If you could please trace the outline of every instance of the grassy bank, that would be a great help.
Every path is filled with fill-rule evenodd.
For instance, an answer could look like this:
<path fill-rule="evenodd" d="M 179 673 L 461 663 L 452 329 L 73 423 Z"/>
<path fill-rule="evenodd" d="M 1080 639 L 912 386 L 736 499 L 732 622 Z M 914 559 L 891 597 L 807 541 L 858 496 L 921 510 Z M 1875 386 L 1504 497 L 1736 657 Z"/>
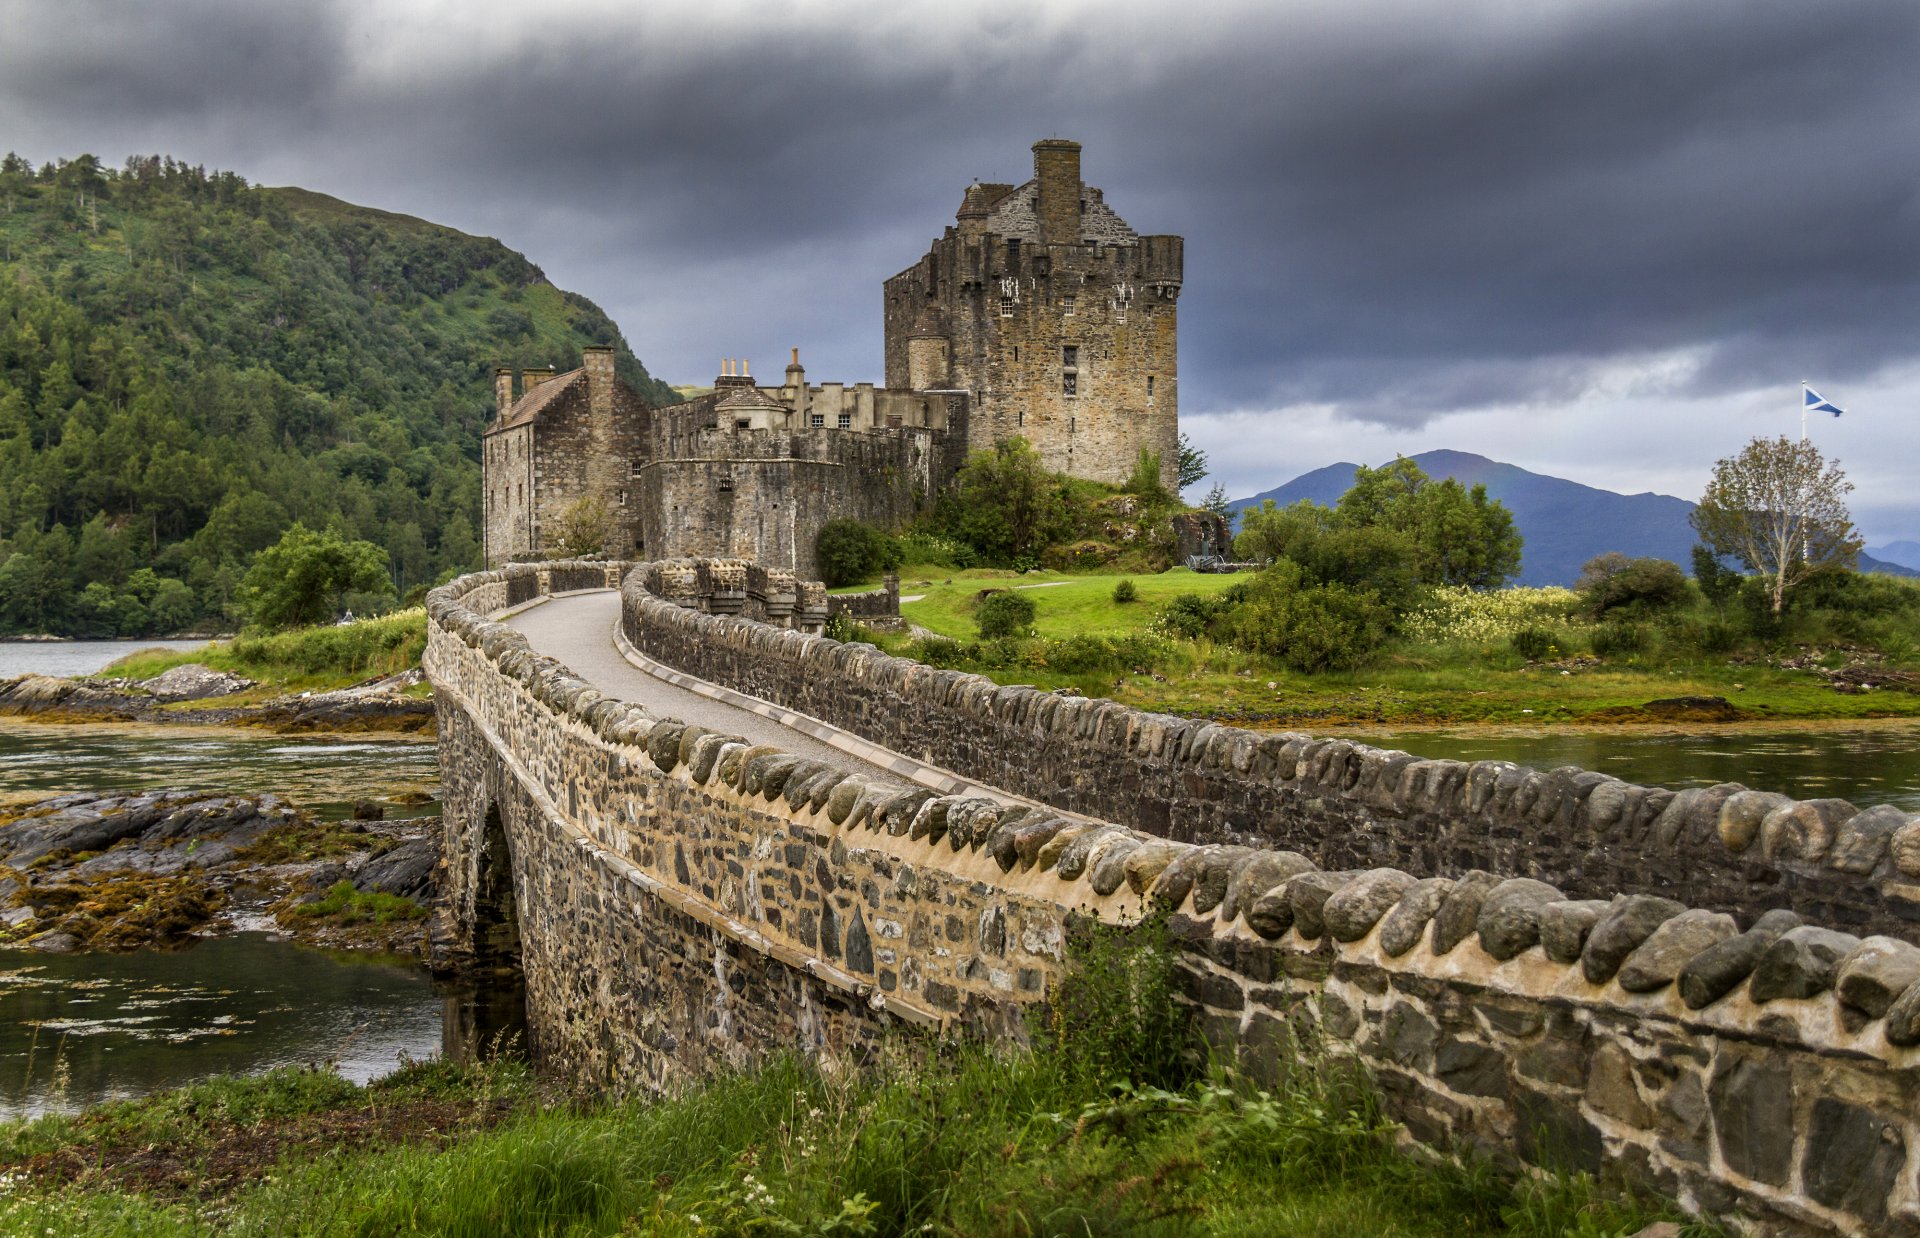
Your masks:
<path fill-rule="evenodd" d="M 248 635 L 186 651 L 152 649 L 135 651 L 101 671 L 102 676 L 147 679 L 177 665 L 196 663 L 259 681 L 260 688 L 231 699 L 234 704 L 287 692 L 328 690 L 353 685 L 372 678 L 400 673 L 417 666 L 426 644 L 426 614 L 417 608 L 346 624 L 294 629 L 268 635 Z"/>
<path fill-rule="evenodd" d="M 1890 649 L 1821 627 L 1711 653 L 1699 648 L 1720 638 L 1711 616 L 1680 614 L 1659 622 L 1589 621 L 1579 615 L 1575 595 L 1564 589 L 1516 589 L 1487 594 L 1444 593 L 1409 619 L 1403 636 L 1377 649 L 1361 669 L 1304 673 L 1206 637 L 1181 635 L 1179 608 L 1200 612 L 1246 576 L 1198 575 L 1181 569 L 1154 576 L 1028 574 L 907 567 L 901 572 L 904 618 L 941 640 L 884 635 L 869 638 L 903 656 L 984 674 L 999 682 L 1071 689 L 1153 710 L 1280 726 L 1700 722 L 1920 717 L 1920 684 L 1910 644 Z M 1032 634 L 1015 639 L 980 640 L 974 607 L 984 590 L 1014 589 L 1036 605 Z M 1133 601 L 1116 601 L 1113 592 L 1124 580 L 1133 584 Z M 1680 699 L 1697 702 L 1685 707 L 1653 705 Z"/>
<path fill-rule="evenodd" d="M 1586 1178 L 1505 1178 L 1480 1161 L 1437 1161 L 1403 1154 L 1367 1080 L 1327 1059 L 1304 1060 L 1278 1091 L 1199 1067 L 1181 1026 L 1116 1007 L 1109 990 L 1068 985 L 1047 1024 L 1058 1033 L 1032 1054 L 898 1041 L 865 1070 L 824 1072 L 790 1056 L 708 1082 L 669 1099 L 612 1103 L 551 1095 L 515 1066 L 415 1066 L 363 1090 L 321 1072 L 283 1071 L 255 1080 L 225 1080 L 79 1115 L 0 1126 L 0 1232 L 128 1235 L 251 1234 L 1046 1235 L 1608 1235 L 1633 1233 L 1663 1210 L 1602 1196 Z M 1166 980 L 1151 960 L 1126 989 L 1159 1004 Z"/>

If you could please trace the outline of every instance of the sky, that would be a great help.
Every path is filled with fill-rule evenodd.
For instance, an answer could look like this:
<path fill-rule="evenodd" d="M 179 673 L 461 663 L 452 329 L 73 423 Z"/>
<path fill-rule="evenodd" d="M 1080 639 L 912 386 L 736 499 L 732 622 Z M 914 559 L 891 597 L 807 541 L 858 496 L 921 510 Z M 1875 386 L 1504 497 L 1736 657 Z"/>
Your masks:
<path fill-rule="evenodd" d="M 1025 181 L 1033 140 L 1060 135 L 1083 143 L 1083 174 L 1137 230 L 1186 236 L 1186 279 L 1180 302 L 1180 421 L 1233 498 L 1328 464 L 1453 447 L 1617 491 L 1699 496 L 1713 465 L 1756 435 L 1797 434 L 1802 379 L 1848 412 L 1810 427 L 1855 483 L 1852 511 L 1871 544 L 1920 534 L 1920 10 L 1913 0 L 1526 0 L 1288 0 L 1158 3 L 1129 0 L 868 0 L 261 3 L 253 0 L 6 0 L 0 7 L 0 145 L 33 159 L 161 153 L 497 237 L 611 314 L 649 370 L 673 383 L 709 383 L 729 356 L 775 375 L 797 345 L 811 380 L 881 380 L 881 287 L 950 222 L 969 181 Z"/>

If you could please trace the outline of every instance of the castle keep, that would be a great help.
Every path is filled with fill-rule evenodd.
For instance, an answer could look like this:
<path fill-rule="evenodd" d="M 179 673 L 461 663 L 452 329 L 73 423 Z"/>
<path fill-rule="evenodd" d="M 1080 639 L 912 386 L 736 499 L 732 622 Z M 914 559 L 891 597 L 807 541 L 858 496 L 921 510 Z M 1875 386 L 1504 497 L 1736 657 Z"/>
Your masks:
<path fill-rule="evenodd" d="M 953 477 L 968 453 L 1017 436 L 1032 442 L 1050 469 L 1102 482 L 1126 481 L 1144 450 L 1158 454 L 1163 483 L 1172 487 L 1177 470 L 1176 303 L 1181 281 L 1182 238 L 1138 235 L 1080 177 L 1078 143 L 1047 139 L 1034 145 L 1035 177 L 1023 186 L 972 184 L 955 219 L 919 262 L 885 282 L 885 385 L 808 382 L 796 349 L 779 385 L 758 385 L 742 363 L 725 362 L 711 392 L 682 404 L 655 409 L 616 376 L 612 348 L 588 348 L 581 368 L 561 374 L 537 370 L 495 372 L 496 409 L 482 446 L 487 566 L 553 554 L 564 517 L 586 501 L 605 505 L 607 553 L 652 558 L 725 555 L 817 574 L 813 544 L 822 525 L 839 517 L 898 527 Z"/>

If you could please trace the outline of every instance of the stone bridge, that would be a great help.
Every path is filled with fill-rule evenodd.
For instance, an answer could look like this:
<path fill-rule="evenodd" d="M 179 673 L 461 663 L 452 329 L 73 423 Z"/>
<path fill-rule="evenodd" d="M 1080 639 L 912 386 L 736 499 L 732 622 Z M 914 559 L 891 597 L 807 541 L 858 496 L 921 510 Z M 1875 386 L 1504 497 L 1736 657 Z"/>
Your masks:
<path fill-rule="evenodd" d="M 780 1047 L 855 1061 L 894 1027 L 1022 1039 L 1026 1013 L 1063 971 L 1068 930 L 1083 918 L 1122 924 L 1163 906 L 1180 945 L 1184 996 L 1212 1043 L 1271 1078 L 1299 1029 L 1366 1063 L 1412 1138 L 1624 1175 L 1745 1231 L 1920 1233 L 1920 821 L 1896 810 L 1784 797 L 1731 784 L 1679 792 L 1631 785 L 1598 773 L 1422 759 L 1342 740 L 1234 729 L 937 670 L 813 633 L 828 606 L 820 587 L 733 561 L 526 564 L 464 577 L 430 594 L 426 667 L 435 688 L 445 795 L 444 900 L 433 925 L 436 962 L 449 969 L 523 976 L 531 1048 L 544 1066 L 610 1089 L 662 1088 Z"/>

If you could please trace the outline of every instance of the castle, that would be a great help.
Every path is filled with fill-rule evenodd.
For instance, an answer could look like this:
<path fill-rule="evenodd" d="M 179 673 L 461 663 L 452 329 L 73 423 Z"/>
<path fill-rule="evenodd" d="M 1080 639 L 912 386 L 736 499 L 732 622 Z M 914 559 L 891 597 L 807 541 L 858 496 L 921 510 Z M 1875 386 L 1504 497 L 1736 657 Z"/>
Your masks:
<path fill-rule="evenodd" d="M 1144 451 L 1155 453 L 1170 489 L 1177 471 L 1177 302 L 1182 276 L 1182 237 L 1138 234 L 1080 176 L 1080 145 L 1052 138 L 1034 144 L 1035 177 L 1022 185 L 973 183 L 951 224 L 920 260 L 884 283 L 886 385 L 808 382 L 796 348 L 779 386 L 758 386 L 743 363 L 725 362 L 711 392 L 679 405 L 654 408 L 616 377 L 611 348 L 588 348 L 581 368 L 562 374 L 540 371 L 495 371 L 496 413 L 482 444 L 487 565 L 552 554 L 563 518 L 584 501 L 598 500 L 608 515 L 605 551 L 637 557 L 735 556 L 815 575 L 814 538 L 828 520 L 853 517 L 884 528 L 902 524 L 951 479 L 969 453 L 1014 437 L 1026 438 L 1052 470 L 1107 483 L 1126 481 Z"/>

